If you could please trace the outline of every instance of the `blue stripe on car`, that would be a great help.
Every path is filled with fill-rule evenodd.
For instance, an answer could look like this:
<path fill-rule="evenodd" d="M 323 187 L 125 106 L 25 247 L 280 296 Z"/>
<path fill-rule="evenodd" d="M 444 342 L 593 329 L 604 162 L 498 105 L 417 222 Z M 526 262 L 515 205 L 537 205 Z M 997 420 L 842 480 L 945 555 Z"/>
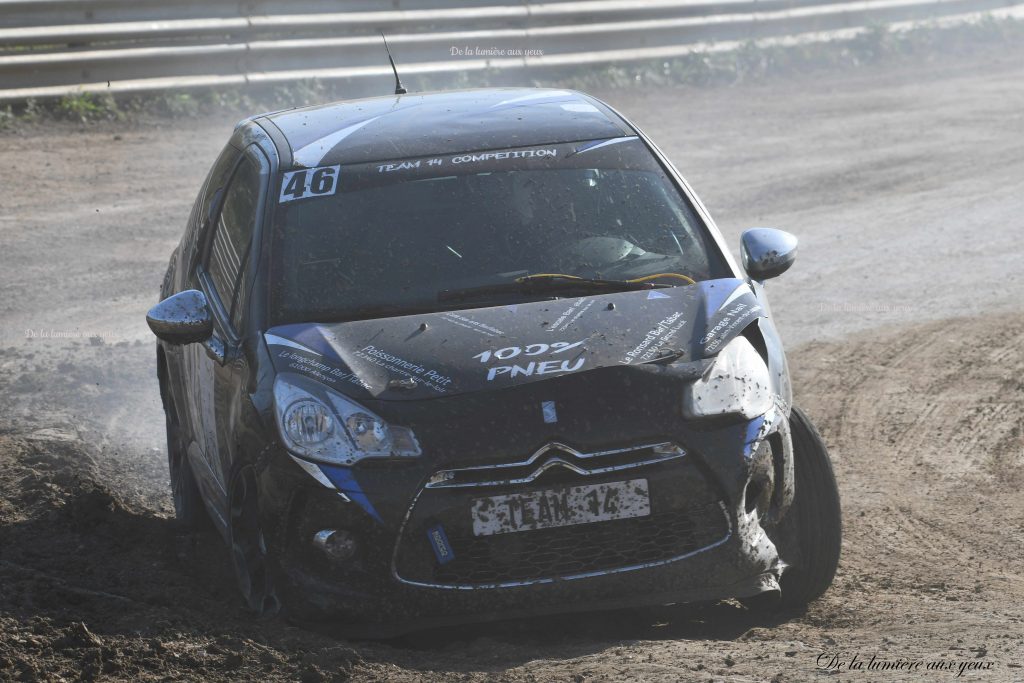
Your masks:
<path fill-rule="evenodd" d="M 325 465 L 319 465 L 320 469 L 334 485 L 362 508 L 372 517 L 379 522 L 384 522 L 380 516 L 356 479 L 350 468 Z"/>
<path fill-rule="evenodd" d="M 753 447 L 757 442 L 761 429 L 766 417 L 762 415 L 750 421 L 746 426 L 746 430 L 744 448 L 744 455 L 748 460 L 753 454 Z"/>

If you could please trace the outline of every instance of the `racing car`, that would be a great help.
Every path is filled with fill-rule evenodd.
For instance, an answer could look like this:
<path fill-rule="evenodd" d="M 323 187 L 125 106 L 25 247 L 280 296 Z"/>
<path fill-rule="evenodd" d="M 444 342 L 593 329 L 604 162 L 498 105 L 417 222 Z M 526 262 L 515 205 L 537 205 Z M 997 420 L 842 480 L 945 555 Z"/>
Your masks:
<path fill-rule="evenodd" d="M 794 405 L 786 360 L 763 284 L 793 264 L 798 240 L 779 229 L 752 228 L 740 237 L 741 269 L 695 192 L 648 137 L 613 108 L 592 96 L 569 90 L 494 88 L 367 98 L 258 115 L 240 122 L 205 179 L 147 322 L 157 338 L 156 367 L 166 420 L 168 468 L 176 520 L 186 529 L 211 521 L 227 543 L 244 605 L 260 615 L 283 610 L 296 619 L 332 619 L 368 633 L 395 633 L 454 622 L 727 599 L 801 606 L 821 596 L 832 583 L 841 550 L 839 493 L 826 447 L 807 415 Z"/>

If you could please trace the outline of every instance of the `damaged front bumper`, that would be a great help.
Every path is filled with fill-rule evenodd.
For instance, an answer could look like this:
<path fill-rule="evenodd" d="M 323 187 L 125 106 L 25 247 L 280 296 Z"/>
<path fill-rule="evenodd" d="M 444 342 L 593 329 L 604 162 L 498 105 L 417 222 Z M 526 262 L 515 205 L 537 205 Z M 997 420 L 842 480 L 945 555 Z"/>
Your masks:
<path fill-rule="evenodd" d="M 407 466 L 381 476 L 367 476 L 355 469 L 315 466 L 321 486 L 312 485 L 310 463 L 298 469 L 289 457 L 275 459 L 263 480 L 273 489 L 264 512 L 285 580 L 323 619 L 334 617 L 359 633 L 386 635 L 439 624 L 745 597 L 776 590 L 785 565 L 765 530 L 782 517 L 793 495 L 792 451 L 787 416 L 779 407 L 754 420 L 691 424 L 668 440 L 648 439 L 601 449 L 574 448 L 550 442 L 527 457 L 483 466 L 412 471 Z M 641 517 L 485 536 L 475 536 L 469 512 L 474 499 L 585 484 L 598 484 L 641 479 L 648 481 L 651 512 Z M 352 535 L 357 551 L 342 563 L 328 558 L 309 542 L 320 529 L 342 529 Z M 438 553 L 437 529 L 450 556 Z M 373 486 L 370 482 L 390 480 L 391 486 Z"/>

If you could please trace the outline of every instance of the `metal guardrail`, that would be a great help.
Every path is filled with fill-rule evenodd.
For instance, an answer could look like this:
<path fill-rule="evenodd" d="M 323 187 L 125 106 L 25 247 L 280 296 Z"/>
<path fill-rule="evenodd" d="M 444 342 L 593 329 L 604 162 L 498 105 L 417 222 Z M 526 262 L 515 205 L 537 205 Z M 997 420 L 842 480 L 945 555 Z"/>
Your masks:
<path fill-rule="evenodd" d="M 57 97 L 84 91 L 121 93 L 292 82 L 305 79 L 360 79 L 389 76 L 378 32 L 385 31 L 403 74 L 430 74 L 487 69 L 541 68 L 679 56 L 695 50 L 720 50 L 751 39 L 779 42 L 844 38 L 869 25 L 883 23 L 906 26 L 925 20 L 958 21 L 977 19 L 984 14 L 1024 17 L 1024 0 L 548 0 L 535 4 L 467 6 L 452 0 L 398 0 L 384 11 L 368 0 L 54 0 L 0 0 L 0 102 Z"/>

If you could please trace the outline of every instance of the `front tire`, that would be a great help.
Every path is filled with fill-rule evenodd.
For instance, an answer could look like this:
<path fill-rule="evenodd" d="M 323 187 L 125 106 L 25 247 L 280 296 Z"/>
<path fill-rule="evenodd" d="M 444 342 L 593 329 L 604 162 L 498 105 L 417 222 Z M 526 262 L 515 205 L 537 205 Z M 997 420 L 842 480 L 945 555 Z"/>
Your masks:
<path fill-rule="evenodd" d="M 206 518 L 206 513 L 202 498 L 188 459 L 183 437 L 175 406 L 169 397 L 165 400 L 165 413 L 167 444 L 168 465 L 172 499 L 175 510 L 175 522 L 182 530 L 195 531 L 200 527 Z"/>
<path fill-rule="evenodd" d="M 229 549 L 237 584 L 247 608 L 256 615 L 265 616 L 276 614 L 281 606 L 275 586 L 273 566 L 260 521 L 257 479 L 254 468 L 250 465 L 245 465 L 236 470 L 232 477 L 229 492 Z"/>
<path fill-rule="evenodd" d="M 803 411 L 794 407 L 790 418 L 794 462 L 795 488 L 793 502 L 780 524 L 779 551 L 783 560 L 790 564 L 781 578 L 781 607 L 801 607 L 820 597 L 831 585 L 837 568 L 841 550 L 842 525 L 839 493 L 827 449 L 818 431 Z"/>

